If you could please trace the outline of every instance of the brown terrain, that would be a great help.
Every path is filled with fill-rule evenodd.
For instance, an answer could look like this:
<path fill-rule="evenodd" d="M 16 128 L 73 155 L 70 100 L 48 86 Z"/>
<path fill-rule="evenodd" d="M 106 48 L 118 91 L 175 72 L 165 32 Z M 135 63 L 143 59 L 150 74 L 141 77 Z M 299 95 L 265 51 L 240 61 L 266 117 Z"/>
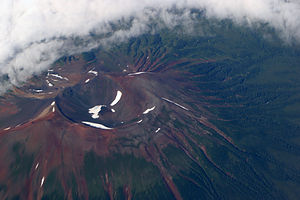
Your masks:
<path fill-rule="evenodd" d="M 150 59 L 151 53 L 149 52 L 133 62 L 114 65 L 116 70 L 109 72 L 104 67 L 107 63 L 106 59 L 86 63 L 81 56 L 56 64 L 46 72 L 29 80 L 21 87 L 15 87 L 0 99 L 0 160 L 0 199 L 12 199 L 15 195 L 22 199 L 42 199 L 47 193 L 47 182 L 52 171 L 55 170 L 54 184 L 61 185 L 63 196 L 67 199 L 92 199 L 87 178 L 83 173 L 86 153 L 91 152 L 102 158 L 108 158 L 115 154 L 128 154 L 152 164 L 159 172 L 168 193 L 175 199 L 183 199 L 177 184 L 173 181 L 175 177 L 181 177 L 201 188 L 201 184 L 192 176 L 182 173 L 182 169 L 171 162 L 165 150 L 170 146 L 174 147 L 184 154 L 191 163 L 203 170 L 210 164 L 219 172 L 230 179 L 238 181 L 231 172 L 214 162 L 213 158 L 209 156 L 209 147 L 213 144 L 230 147 L 232 151 L 243 152 L 230 137 L 216 127 L 210 120 L 216 117 L 202 105 L 209 106 L 208 100 L 217 98 L 210 96 L 201 96 L 201 91 L 193 91 L 190 73 L 176 70 L 175 66 L 186 63 L 185 68 L 195 64 L 216 62 L 210 59 L 189 60 L 185 59 L 166 63 L 160 63 L 166 53 L 153 60 Z M 118 176 L 109 167 L 95 172 L 100 181 L 99 185 L 110 200 L 117 197 L 116 182 Z M 132 199 L 133 195 L 139 189 L 130 182 L 128 177 L 128 181 L 120 181 L 124 199 Z M 218 197 L 212 185 L 213 180 L 204 175 L 208 193 L 213 197 Z M 101 109 L 93 113 L 89 113 L 90 108 L 101 105 Z M 118 91 L 122 93 L 118 100 L 116 97 Z M 71 182 L 77 182 L 74 190 Z M 197 93 L 197 98 L 190 94 Z M 151 187 L 145 183 L 144 188 Z"/>

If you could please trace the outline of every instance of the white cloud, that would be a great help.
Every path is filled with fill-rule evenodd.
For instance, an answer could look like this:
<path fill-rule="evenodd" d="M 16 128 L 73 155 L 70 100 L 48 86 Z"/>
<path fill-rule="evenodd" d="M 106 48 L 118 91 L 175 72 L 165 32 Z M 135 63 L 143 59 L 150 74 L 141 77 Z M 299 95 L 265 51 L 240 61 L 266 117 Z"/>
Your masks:
<path fill-rule="evenodd" d="M 37 73 L 46 68 L 53 62 L 63 54 L 70 54 L 79 51 L 89 49 L 98 46 L 100 41 L 95 41 L 91 42 L 92 38 L 88 37 L 90 32 L 95 32 L 99 34 L 106 34 L 112 31 L 111 22 L 127 22 L 133 20 L 129 28 L 116 30 L 107 41 L 121 40 L 140 34 L 151 29 L 148 25 L 149 21 L 159 19 L 164 25 L 171 26 L 184 20 L 189 20 L 189 9 L 193 8 L 205 10 L 207 18 L 216 18 L 221 19 L 228 18 L 240 24 L 250 24 L 254 22 L 263 22 L 268 24 L 278 30 L 285 39 L 300 41 L 300 2 L 296 0 L 177 0 L 60 0 L 2 0 L 0 8 L 0 74 L 8 74 L 11 84 L 17 84 L 24 80 L 34 73 Z M 86 43 L 79 48 L 73 45 L 73 38 L 86 38 Z M 175 7 L 186 10 L 180 15 L 171 14 L 169 10 Z M 0 92 L 4 85 L 0 83 Z"/>

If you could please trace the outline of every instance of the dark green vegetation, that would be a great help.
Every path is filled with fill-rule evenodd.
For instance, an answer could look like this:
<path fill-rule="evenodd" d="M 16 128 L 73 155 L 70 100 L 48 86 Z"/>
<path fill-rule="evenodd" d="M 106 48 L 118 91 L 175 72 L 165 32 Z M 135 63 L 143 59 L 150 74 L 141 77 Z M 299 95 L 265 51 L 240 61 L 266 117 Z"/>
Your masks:
<path fill-rule="evenodd" d="M 185 76 L 186 80 L 194 82 L 183 91 L 193 99 L 202 99 L 204 106 L 216 116 L 213 122 L 220 129 L 232 138 L 236 147 L 221 145 L 198 135 L 198 140 L 206 146 L 207 152 L 214 164 L 210 163 L 201 152 L 198 147 L 194 147 L 195 152 L 198 156 L 202 156 L 202 169 L 197 166 L 181 151 L 170 148 L 165 149 L 169 162 L 170 171 L 178 170 L 185 176 L 190 177 L 193 181 L 178 176 L 174 180 L 184 199 L 297 199 L 300 194 L 298 189 L 300 185 L 300 54 L 299 45 L 287 44 L 277 37 L 272 30 L 262 26 L 255 28 L 247 28 L 234 25 L 226 20 L 221 23 L 203 21 L 192 31 L 204 33 L 200 35 L 180 33 L 180 28 L 176 31 L 163 31 L 159 34 L 151 35 L 144 35 L 137 38 L 133 38 L 127 43 L 116 46 L 108 52 L 107 56 L 115 54 L 123 55 L 137 61 L 141 60 L 148 53 L 152 64 L 159 58 L 159 65 L 149 71 L 169 73 L 164 69 L 173 62 L 180 61 L 180 63 L 170 66 L 182 73 L 190 73 Z M 189 132 L 187 125 L 175 120 L 173 125 L 184 132 Z M 215 60 L 212 62 L 194 64 L 193 59 Z M 207 100 L 202 96 L 212 96 L 217 98 Z M 234 178 L 223 173 L 228 171 Z M 114 64 L 108 69 L 114 69 Z M 193 107 L 192 101 L 189 106 Z M 216 169 L 217 165 L 221 169 Z"/>
<path fill-rule="evenodd" d="M 145 161 L 144 159 L 136 158 L 132 155 L 114 155 L 110 158 L 98 157 L 93 151 L 85 154 L 84 165 L 84 171 L 90 196 L 88 197 L 91 199 L 100 199 L 104 197 L 109 198 L 107 191 L 109 187 L 108 182 L 113 186 L 113 190 L 117 193 L 113 196 L 117 199 L 125 199 L 124 190 L 126 187 L 130 187 L 133 199 L 170 199 L 174 198 L 169 192 L 161 177 L 158 169 L 151 163 Z"/>

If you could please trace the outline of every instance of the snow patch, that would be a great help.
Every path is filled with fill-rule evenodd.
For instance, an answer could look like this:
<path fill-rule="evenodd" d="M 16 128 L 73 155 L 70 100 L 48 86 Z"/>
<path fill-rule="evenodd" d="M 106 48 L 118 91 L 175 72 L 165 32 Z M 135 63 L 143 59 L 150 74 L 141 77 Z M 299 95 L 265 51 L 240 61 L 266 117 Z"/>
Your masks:
<path fill-rule="evenodd" d="M 40 187 L 42 187 L 44 183 L 45 177 L 42 177 Z"/>
<path fill-rule="evenodd" d="M 122 94 L 122 92 L 121 91 L 117 91 L 117 94 L 114 100 L 110 105 L 111 106 L 113 106 L 117 104 L 121 98 Z"/>
<path fill-rule="evenodd" d="M 105 126 L 101 124 L 95 123 L 90 122 L 82 121 L 82 123 L 96 128 L 104 129 L 105 130 L 110 130 L 114 128 L 110 128 Z"/>
<path fill-rule="evenodd" d="M 37 89 L 33 89 L 34 92 L 39 93 L 43 92 L 43 90 Z"/>
<path fill-rule="evenodd" d="M 94 74 L 96 77 L 98 74 L 98 72 L 96 71 L 90 70 L 88 73 Z"/>
<path fill-rule="evenodd" d="M 51 106 L 54 106 L 55 105 L 55 101 L 54 100 L 51 104 Z"/>
<path fill-rule="evenodd" d="M 88 79 L 84 82 L 87 83 L 91 80 L 89 79 Z"/>
<path fill-rule="evenodd" d="M 148 73 L 146 72 L 137 72 L 135 73 L 131 73 L 127 75 L 129 76 L 140 75 L 141 74 Z"/>
<path fill-rule="evenodd" d="M 39 163 L 37 163 L 35 167 L 35 169 L 36 171 L 39 166 Z"/>
<path fill-rule="evenodd" d="M 158 133 L 161 129 L 162 128 L 158 128 L 155 132 L 156 133 Z"/>
<path fill-rule="evenodd" d="M 95 106 L 89 109 L 89 113 L 92 114 L 92 118 L 95 119 L 99 118 L 99 113 L 102 109 L 102 107 L 107 107 L 104 105 L 98 105 L 96 106 Z"/>
<path fill-rule="evenodd" d="M 57 74 L 48 74 L 48 75 L 61 79 L 67 80 L 68 82 L 69 79 L 65 77 L 63 77 Z"/>
<path fill-rule="evenodd" d="M 157 107 L 155 106 L 153 106 L 153 107 L 144 111 L 143 114 L 147 114 L 152 111 Z"/>
<path fill-rule="evenodd" d="M 177 106 L 187 111 L 189 111 L 189 109 L 177 103 L 166 98 L 162 97 L 162 99 Z"/>
<path fill-rule="evenodd" d="M 142 122 L 143 120 L 142 119 L 136 122 L 138 124 Z"/>
<path fill-rule="evenodd" d="M 2 130 L 4 130 L 4 131 L 12 129 L 10 128 L 12 127 L 8 127 Z"/>
<path fill-rule="evenodd" d="M 46 81 L 49 87 L 53 87 L 53 84 L 51 83 L 47 80 Z"/>

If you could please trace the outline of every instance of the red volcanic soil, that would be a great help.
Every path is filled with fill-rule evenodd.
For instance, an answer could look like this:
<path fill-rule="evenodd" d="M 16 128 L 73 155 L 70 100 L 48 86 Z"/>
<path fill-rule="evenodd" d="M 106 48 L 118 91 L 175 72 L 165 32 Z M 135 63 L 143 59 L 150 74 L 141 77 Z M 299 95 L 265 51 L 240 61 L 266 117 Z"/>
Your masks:
<path fill-rule="evenodd" d="M 175 173 L 183 178 L 196 183 L 193 179 L 184 175 L 170 163 L 164 149 L 171 145 L 180 150 L 198 166 L 203 167 L 192 146 L 197 146 L 208 160 L 218 169 L 222 170 L 209 156 L 204 143 L 199 142 L 196 138 L 201 137 L 216 140 L 219 144 L 236 146 L 230 137 L 209 122 L 209 118 L 213 116 L 202 105 L 189 95 L 187 88 L 191 87 L 191 81 L 176 69 L 172 70 L 176 65 L 188 62 L 186 66 L 207 62 L 214 62 L 210 60 L 181 60 L 170 63 L 161 63 L 160 60 L 164 58 L 165 53 L 153 61 L 148 58 L 152 55 L 147 53 L 133 64 L 129 64 L 126 72 L 121 69 L 117 72 L 103 72 L 101 67 L 104 61 L 86 63 L 79 57 L 72 61 L 64 63 L 63 69 L 59 63 L 47 72 L 31 80 L 21 88 L 17 88 L 4 96 L 0 103 L 0 118 L 3 122 L 0 126 L 0 159 L 5 162 L 0 162 L 0 186 L 5 184 L 5 192 L 0 193 L 0 199 L 11 198 L 18 193 L 21 199 L 41 199 L 47 192 L 46 186 L 48 179 L 52 179 L 52 171 L 56 172 L 56 184 L 61 185 L 66 198 L 74 199 L 72 185 L 69 180 L 73 173 L 77 184 L 76 188 L 77 194 L 85 199 L 90 198 L 89 185 L 83 172 L 86 152 L 92 152 L 104 158 L 108 158 L 116 153 L 133 155 L 153 164 L 158 170 L 166 187 L 176 200 L 183 198 L 174 180 Z M 107 192 L 109 198 L 113 199 L 116 194 L 114 182 L 117 175 L 109 171 L 103 171 L 100 177 L 103 190 Z M 123 183 L 122 190 L 126 199 L 132 199 L 135 188 L 129 183 Z M 100 110 L 98 118 L 92 118 L 89 109 L 98 105 L 105 105 L 105 110 Z M 121 100 L 114 106 L 109 105 L 114 100 L 117 91 L 122 91 Z M 94 127 L 82 122 L 91 122 L 100 127 Z M 142 71 L 148 73 L 138 74 L 129 74 Z M 169 167 L 175 170 L 171 174 Z M 201 101 L 211 97 L 203 97 Z M 213 138 L 218 133 L 219 138 Z M 100 128 L 104 126 L 110 129 Z"/>
<path fill-rule="evenodd" d="M 10 129 L 9 131 L 1 131 L 1 146 L 0 155 L 2 158 L 6 157 L 7 149 L 15 143 L 18 142 L 22 143 L 26 141 L 24 148 L 27 154 L 34 154 L 34 164 L 30 171 L 30 176 L 27 180 L 23 180 L 26 185 L 26 192 L 24 191 L 23 184 L 8 183 L 8 185 L 14 185 L 8 193 L 12 193 L 16 191 L 25 192 L 28 196 L 25 198 L 32 199 L 36 199 L 32 196 L 34 191 L 38 191 L 38 199 L 42 196 L 43 190 L 39 186 L 42 177 L 46 177 L 51 170 L 63 164 L 66 171 L 61 171 L 62 178 L 64 177 L 62 173 L 70 173 L 72 170 L 75 175 L 80 168 L 80 163 L 83 163 L 83 152 L 89 151 L 93 148 L 97 153 L 105 155 L 109 153 L 108 150 L 107 145 L 112 138 L 114 138 L 114 134 L 111 132 L 97 130 L 79 124 L 75 124 L 65 119 L 57 112 L 52 112 L 52 109 L 47 108 L 42 115 L 18 127 Z M 14 159 L 13 157 L 4 159 L 8 162 L 2 162 L 0 166 L 1 170 L 10 168 L 9 162 Z M 10 180 L 9 173 L 0 173 L 0 180 Z M 63 185 L 65 184 L 64 179 L 61 179 Z M 38 162 L 39 164 L 37 170 L 35 168 Z M 84 187 L 84 182 L 82 182 L 82 187 Z M 95 144 L 95 139 L 98 142 Z"/>
<path fill-rule="evenodd" d="M 3 104 L 0 104 L 0 116 L 8 115 L 12 115 L 17 113 L 18 111 L 17 107 L 13 104 L 8 102 L 4 102 Z"/>

